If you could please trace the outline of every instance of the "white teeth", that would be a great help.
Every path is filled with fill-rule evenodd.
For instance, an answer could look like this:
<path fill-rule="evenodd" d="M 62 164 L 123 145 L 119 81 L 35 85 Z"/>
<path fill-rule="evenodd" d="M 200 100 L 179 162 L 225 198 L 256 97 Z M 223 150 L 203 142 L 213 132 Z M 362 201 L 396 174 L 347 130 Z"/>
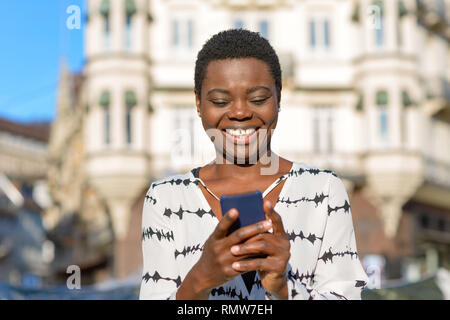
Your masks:
<path fill-rule="evenodd" d="M 255 129 L 254 128 L 251 128 L 247 129 L 226 129 L 226 132 L 231 135 L 235 136 L 250 135 L 254 133 L 255 131 Z"/>

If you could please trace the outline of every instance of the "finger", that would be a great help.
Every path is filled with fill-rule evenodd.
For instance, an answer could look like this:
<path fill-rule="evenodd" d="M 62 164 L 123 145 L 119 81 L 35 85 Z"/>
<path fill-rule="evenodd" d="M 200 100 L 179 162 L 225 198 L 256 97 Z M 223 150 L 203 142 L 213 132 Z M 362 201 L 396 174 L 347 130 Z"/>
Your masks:
<path fill-rule="evenodd" d="M 270 241 L 266 241 L 258 241 L 250 243 L 246 243 L 241 245 L 235 245 L 231 247 L 231 251 L 233 255 L 238 256 L 247 255 L 251 256 L 263 254 L 268 255 L 276 255 L 280 249 L 275 244 Z"/>
<path fill-rule="evenodd" d="M 232 268 L 236 271 L 241 272 L 253 271 L 254 270 L 262 272 L 274 272 L 282 274 L 286 268 L 284 262 L 279 259 L 276 259 L 268 257 L 266 258 L 257 258 L 253 259 L 236 261 L 232 264 Z"/>
<path fill-rule="evenodd" d="M 274 209 L 270 201 L 269 202 L 268 200 L 264 202 L 264 212 L 266 213 L 266 217 L 271 220 L 272 220 L 273 228 L 273 233 L 276 234 L 285 234 L 285 232 L 281 217 Z"/>
<path fill-rule="evenodd" d="M 254 242 L 261 241 L 268 241 L 272 243 L 276 246 L 279 245 L 279 242 L 276 236 L 271 233 L 267 232 L 263 232 L 265 233 L 261 233 L 249 238 L 244 242 L 239 245 L 246 245 Z"/>
<path fill-rule="evenodd" d="M 273 234 L 272 234 L 267 231 L 268 232 L 260 233 L 254 236 L 247 239 L 243 244 L 247 244 L 258 241 L 264 240 L 267 235 L 269 235 L 273 237 Z M 269 238 L 268 240 L 270 240 Z"/>
<path fill-rule="evenodd" d="M 254 224 L 240 228 L 232 233 L 228 236 L 230 246 L 234 244 L 237 244 L 243 242 L 249 238 L 261 233 L 267 232 L 271 227 L 272 229 L 272 222 L 268 220 L 264 220 Z"/>
<path fill-rule="evenodd" d="M 214 231 L 211 235 L 215 238 L 218 239 L 226 237 L 227 232 L 234 222 L 238 217 L 239 213 L 238 213 L 237 209 L 232 208 L 225 214 L 219 222 Z"/>
<path fill-rule="evenodd" d="M 232 264 L 232 268 L 236 271 L 238 272 L 257 271 L 272 271 L 272 268 L 268 262 L 268 259 L 264 258 L 254 258 L 256 259 L 243 260 L 237 261 Z"/>
<path fill-rule="evenodd" d="M 285 251 L 290 252 L 290 243 L 289 238 L 287 234 L 280 235 L 276 235 L 266 232 L 267 233 L 262 233 L 250 238 L 241 244 L 236 245 L 241 246 L 250 244 L 255 242 L 264 241 L 269 243 L 273 246 L 280 249 Z M 235 250 L 237 249 L 232 249 Z"/>

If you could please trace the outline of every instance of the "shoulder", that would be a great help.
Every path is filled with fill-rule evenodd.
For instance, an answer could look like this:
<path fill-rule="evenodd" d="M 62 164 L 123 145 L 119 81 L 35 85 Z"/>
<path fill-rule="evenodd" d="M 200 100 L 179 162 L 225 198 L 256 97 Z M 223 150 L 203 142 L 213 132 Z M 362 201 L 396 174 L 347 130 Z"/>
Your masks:
<path fill-rule="evenodd" d="M 294 192 L 303 192 L 307 194 L 312 193 L 312 194 L 317 193 L 329 194 L 330 190 L 332 192 L 336 189 L 340 189 L 343 185 L 342 181 L 334 171 L 327 169 L 320 168 L 316 166 L 302 162 L 295 162 L 287 178 L 292 181 L 290 183 Z"/>
<path fill-rule="evenodd" d="M 186 186 L 193 182 L 192 177 L 188 171 L 187 173 L 170 175 L 154 180 L 148 189 L 144 201 L 144 210 L 150 208 L 156 209 L 165 213 L 169 207 L 179 205 L 186 196 Z"/>
<path fill-rule="evenodd" d="M 290 176 L 294 177 L 325 178 L 331 179 L 331 177 L 339 178 L 338 177 L 337 175 L 334 171 L 326 169 L 319 168 L 310 164 L 306 164 L 308 163 L 294 161 L 293 166 L 289 174 Z"/>
<path fill-rule="evenodd" d="M 146 199 L 151 199 L 154 203 L 158 202 L 160 206 L 172 206 L 179 205 L 185 202 L 185 200 L 191 198 L 192 192 L 195 190 L 191 187 L 195 187 L 198 182 L 190 171 L 183 173 L 170 175 L 154 180 L 151 184 L 146 195 Z"/>
<path fill-rule="evenodd" d="M 190 184 L 195 183 L 195 179 L 190 171 L 184 173 L 176 174 L 157 179 L 152 182 L 149 189 L 154 192 L 163 189 L 170 189 L 174 190 L 181 186 L 187 186 Z"/>

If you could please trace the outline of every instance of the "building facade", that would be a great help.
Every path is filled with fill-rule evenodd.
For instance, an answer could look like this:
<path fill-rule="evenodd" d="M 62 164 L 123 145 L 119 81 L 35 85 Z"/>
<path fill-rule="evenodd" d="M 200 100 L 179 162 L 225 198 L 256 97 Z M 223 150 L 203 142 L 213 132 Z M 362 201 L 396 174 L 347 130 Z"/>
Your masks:
<path fill-rule="evenodd" d="M 153 180 L 207 163 L 214 158 L 214 149 L 203 130 L 195 109 L 193 82 L 196 54 L 209 37 L 226 28 L 244 28 L 259 32 L 269 40 L 279 55 L 283 73 L 282 108 L 273 142 L 273 149 L 286 158 L 333 170 L 344 180 L 351 199 L 358 248 L 363 262 L 369 267 L 375 264 L 386 279 L 416 280 L 440 267 L 450 268 L 450 1 L 378 0 L 88 0 L 87 5 L 86 34 L 86 60 L 77 101 L 78 118 L 69 117 L 69 122 L 77 121 L 81 159 L 79 171 L 80 186 L 89 189 L 102 206 L 103 226 L 111 225 L 114 241 L 112 260 L 116 277 L 141 271 L 140 226 L 142 205 L 146 190 Z M 80 205 L 71 211 L 82 213 Z"/>
<path fill-rule="evenodd" d="M 41 213 L 52 202 L 47 191 L 46 174 L 48 168 L 47 161 L 47 147 L 50 125 L 49 123 L 18 123 L 10 120 L 0 119 L 0 282 L 8 282 L 16 286 L 21 285 L 31 287 L 41 285 L 50 273 L 50 265 L 54 257 L 54 244 L 48 238 L 41 219 Z"/>

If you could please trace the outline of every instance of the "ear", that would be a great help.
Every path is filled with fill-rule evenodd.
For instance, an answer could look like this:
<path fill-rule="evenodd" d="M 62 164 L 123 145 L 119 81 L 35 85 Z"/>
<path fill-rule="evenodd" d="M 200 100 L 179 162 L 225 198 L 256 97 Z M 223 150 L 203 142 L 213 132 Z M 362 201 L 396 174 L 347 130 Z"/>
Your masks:
<path fill-rule="evenodd" d="M 201 108 L 201 101 L 200 96 L 196 90 L 194 90 L 195 96 L 195 100 L 197 112 L 200 112 Z"/>
<path fill-rule="evenodd" d="M 277 105 L 279 111 L 280 109 L 281 93 L 281 90 L 277 90 Z"/>

